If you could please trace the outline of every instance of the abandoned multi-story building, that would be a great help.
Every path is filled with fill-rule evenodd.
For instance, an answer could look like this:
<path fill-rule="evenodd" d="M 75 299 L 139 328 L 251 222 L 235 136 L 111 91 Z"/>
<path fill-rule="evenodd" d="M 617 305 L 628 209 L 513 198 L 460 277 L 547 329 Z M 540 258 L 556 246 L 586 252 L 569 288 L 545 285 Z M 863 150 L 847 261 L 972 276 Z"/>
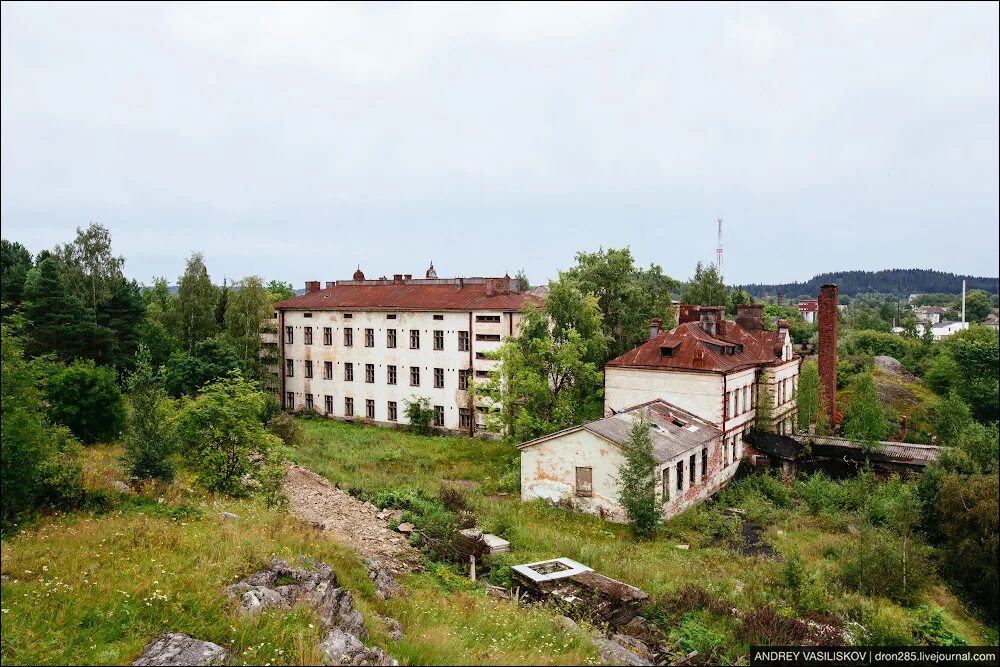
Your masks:
<path fill-rule="evenodd" d="M 685 426 L 679 430 L 651 421 L 655 439 L 677 444 L 674 448 L 661 447 L 663 454 L 659 455 L 661 488 L 680 490 L 678 496 L 664 496 L 664 516 L 671 516 L 688 505 L 717 491 L 732 476 L 744 455 L 743 434 L 761 420 L 769 422 L 763 426 L 783 434 L 792 432 L 797 409 L 795 401 L 801 358 L 793 354 L 787 321 L 779 320 L 774 331 L 764 329 L 762 304 L 740 305 L 736 321 L 725 320 L 723 307 L 680 305 L 676 329 L 660 332 L 661 320 L 652 320 L 649 340 L 605 364 L 605 419 L 556 433 L 522 445 L 522 498 L 551 497 L 557 487 L 571 495 L 594 497 L 593 479 L 609 479 L 617 473 L 616 456 L 609 456 L 610 450 L 581 442 L 581 431 L 600 434 L 609 424 L 621 429 L 618 423 L 644 405 L 654 413 L 673 412 Z M 586 501 L 583 506 L 616 518 L 616 495 L 602 496 L 600 502 Z M 561 465 L 539 465 L 539 456 L 533 450 L 558 458 Z M 711 438 L 691 444 L 692 440 L 712 434 L 719 439 L 717 448 Z M 758 415 L 759 401 L 766 401 L 767 414 Z M 579 476 L 580 469 L 596 471 L 596 477 Z"/>
<path fill-rule="evenodd" d="M 305 294 L 275 304 L 275 324 L 280 395 L 286 409 L 313 409 L 326 416 L 385 424 L 406 423 L 405 404 L 414 397 L 427 397 L 434 414 L 432 425 L 439 429 L 472 434 L 483 422 L 484 406 L 477 403 L 469 390 L 471 377 L 484 382 L 495 362 L 485 356 L 498 348 L 505 337 L 516 334 L 523 308 L 539 299 L 519 292 L 517 283 L 508 276 L 439 279 L 432 264 L 423 279 L 397 273 L 390 279 L 367 280 L 359 268 L 351 280 L 328 282 L 322 290 L 318 281 L 307 282 Z"/>

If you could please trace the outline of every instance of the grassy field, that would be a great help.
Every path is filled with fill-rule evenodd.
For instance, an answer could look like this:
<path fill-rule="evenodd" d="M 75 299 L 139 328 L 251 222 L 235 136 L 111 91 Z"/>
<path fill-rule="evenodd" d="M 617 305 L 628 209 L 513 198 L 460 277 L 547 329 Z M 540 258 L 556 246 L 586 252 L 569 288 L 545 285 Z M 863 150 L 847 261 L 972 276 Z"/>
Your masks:
<path fill-rule="evenodd" d="M 306 609 L 245 619 L 227 605 L 221 588 L 277 556 L 292 559 L 301 555 L 329 563 L 354 595 L 373 640 L 404 664 L 594 664 L 597 653 L 587 636 L 569 635 L 557 625 L 556 611 L 495 600 L 450 567 L 428 563 L 428 571 L 403 577 L 407 598 L 378 601 L 357 557 L 309 526 L 254 501 L 234 501 L 206 496 L 183 477 L 168 487 L 146 489 L 143 496 L 117 496 L 109 490 L 119 476 L 116 447 L 88 447 L 84 476 L 88 487 L 108 490 L 110 509 L 45 518 L 2 543 L 2 570 L 3 664 L 129 663 L 156 634 L 173 629 L 230 647 L 233 664 L 306 664 L 316 662 L 320 630 L 314 613 Z M 626 527 L 538 503 L 523 504 L 508 493 L 516 489 L 516 450 L 509 445 L 458 438 L 422 437 L 398 431 L 316 420 L 299 420 L 305 435 L 289 456 L 341 485 L 368 497 L 388 488 L 416 488 L 434 496 L 444 480 L 463 480 L 481 526 L 511 540 L 509 564 L 565 555 L 664 599 L 693 584 L 743 611 L 763 606 L 794 615 L 783 561 L 739 553 L 714 537 L 725 518 L 719 508 L 696 508 L 665 526 L 661 539 L 635 543 Z M 946 628 L 971 644 L 996 643 L 996 629 L 983 626 L 941 583 L 933 582 L 916 606 L 907 607 L 844 589 L 837 580 L 841 561 L 851 544 L 850 517 L 812 515 L 799 506 L 782 507 L 752 492 L 735 501 L 761 526 L 764 538 L 780 555 L 800 554 L 808 574 L 809 605 L 858 621 L 881 637 L 913 642 L 910 629 L 935 610 Z M 745 655 L 747 642 L 732 640 L 732 619 L 696 610 L 671 621 L 670 637 L 679 651 L 713 649 L 722 662 L 736 662 Z M 394 617 L 404 625 L 404 639 L 389 640 L 378 615 Z M 241 515 L 236 522 L 220 521 L 218 512 L 225 510 Z"/>

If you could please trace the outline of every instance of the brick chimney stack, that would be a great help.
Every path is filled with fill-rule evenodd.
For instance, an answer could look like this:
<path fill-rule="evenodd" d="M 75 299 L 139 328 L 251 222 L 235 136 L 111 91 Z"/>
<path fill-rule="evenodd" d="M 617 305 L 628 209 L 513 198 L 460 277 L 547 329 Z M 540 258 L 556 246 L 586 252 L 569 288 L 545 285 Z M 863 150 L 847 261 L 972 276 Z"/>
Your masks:
<path fill-rule="evenodd" d="M 737 316 L 736 321 L 739 326 L 748 331 L 763 331 L 763 304 L 741 304 L 737 306 Z"/>
<path fill-rule="evenodd" d="M 818 301 L 819 366 L 821 397 L 825 403 L 822 407 L 826 410 L 829 422 L 832 426 L 835 422 L 836 404 L 837 339 L 838 321 L 838 286 L 834 284 L 822 285 Z"/>
<path fill-rule="evenodd" d="M 656 337 L 659 333 L 661 329 L 662 325 L 662 318 L 652 318 L 650 323 L 650 327 L 649 338 L 651 340 Z"/>
<path fill-rule="evenodd" d="M 320 291 L 320 281 L 306 281 L 305 285 L 306 293 L 311 293 L 315 292 Z"/>

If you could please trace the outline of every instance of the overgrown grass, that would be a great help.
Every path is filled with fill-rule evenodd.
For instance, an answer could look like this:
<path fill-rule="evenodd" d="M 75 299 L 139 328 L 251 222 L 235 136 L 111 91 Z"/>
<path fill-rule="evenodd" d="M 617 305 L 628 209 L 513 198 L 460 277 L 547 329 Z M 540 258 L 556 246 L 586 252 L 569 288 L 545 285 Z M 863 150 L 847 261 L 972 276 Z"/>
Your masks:
<path fill-rule="evenodd" d="M 108 495 L 108 508 L 44 518 L 2 543 L 2 571 L 9 580 L 2 585 L 3 630 L 2 664 L 129 664 L 152 638 L 165 631 L 178 631 L 228 647 L 232 664 L 318 664 L 321 630 L 316 613 L 308 607 L 266 612 L 254 620 L 241 615 L 227 603 L 222 588 L 277 557 L 293 560 L 301 555 L 331 564 L 343 586 L 351 589 L 372 639 L 404 664 L 593 664 L 596 654 L 587 637 L 565 638 L 559 630 L 553 611 L 524 608 L 488 597 L 457 572 L 444 568 L 403 578 L 408 597 L 386 602 L 376 598 L 364 566 L 355 554 L 308 525 L 253 500 L 233 501 L 206 496 L 183 478 L 168 487 L 148 487 L 152 495 L 124 496 L 112 491 L 120 448 L 97 447 L 86 450 L 87 479 L 93 493 Z M 390 616 L 403 622 L 404 638 L 397 643 L 388 638 L 380 616 Z M 223 510 L 238 514 L 237 521 L 222 521 L 217 514 Z"/>

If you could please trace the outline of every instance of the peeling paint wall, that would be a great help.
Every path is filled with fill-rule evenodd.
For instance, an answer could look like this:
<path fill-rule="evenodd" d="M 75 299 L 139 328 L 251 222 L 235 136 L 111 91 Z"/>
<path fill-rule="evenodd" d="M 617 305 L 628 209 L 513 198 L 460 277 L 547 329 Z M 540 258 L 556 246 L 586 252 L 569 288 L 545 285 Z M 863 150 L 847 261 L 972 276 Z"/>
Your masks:
<path fill-rule="evenodd" d="M 723 381 L 722 374 L 656 370 L 652 369 L 607 367 L 605 371 L 605 414 L 611 414 L 611 410 L 617 411 L 654 400 L 663 400 L 692 413 L 714 424 L 721 424 L 723 416 L 722 409 Z"/>

